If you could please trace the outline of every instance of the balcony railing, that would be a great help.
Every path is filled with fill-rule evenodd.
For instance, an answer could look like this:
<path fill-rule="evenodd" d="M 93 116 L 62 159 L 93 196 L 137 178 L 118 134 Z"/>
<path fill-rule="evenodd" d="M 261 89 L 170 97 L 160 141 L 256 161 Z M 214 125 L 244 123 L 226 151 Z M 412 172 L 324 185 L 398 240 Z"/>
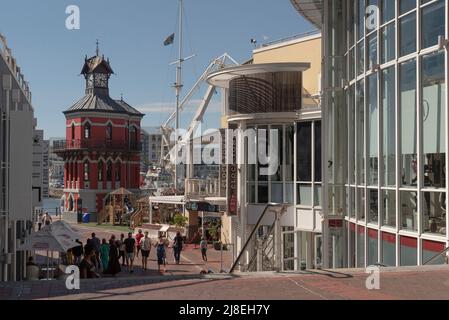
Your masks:
<path fill-rule="evenodd" d="M 217 197 L 220 195 L 219 180 L 217 179 L 185 179 L 185 194 L 189 196 Z"/>
<path fill-rule="evenodd" d="M 87 150 L 91 149 L 102 150 L 139 151 L 141 151 L 141 144 L 137 142 L 127 142 L 120 140 L 89 140 L 91 139 L 83 140 L 76 139 L 74 140 L 62 140 L 54 141 L 53 148 L 55 152 L 62 152 L 70 150 Z"/>

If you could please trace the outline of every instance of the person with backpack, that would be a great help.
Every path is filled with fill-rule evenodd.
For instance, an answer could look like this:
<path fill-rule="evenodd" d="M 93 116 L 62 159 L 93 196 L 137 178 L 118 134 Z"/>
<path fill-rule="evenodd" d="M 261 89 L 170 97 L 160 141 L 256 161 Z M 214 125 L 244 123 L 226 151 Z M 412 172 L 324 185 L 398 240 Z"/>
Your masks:
<path fill-rule="evenodd" d="M 181 253 L 183 248 L 183 237 L 182 237 L 180 232 L 178 231 L 174 239 L 173 246 L 173 250 L 176 264 L 180 264 Z"/>
<path fill-rule="evenodd" d="M 166 242 L 162 236 L 160 236 L 159 239 L 158 243 L 155 245 L 157 253 L 158 267 L 158 272 L 161 272 L 161 265 L 164 265 L 164 269 L 163 272 L 165 272 L 166 260 L 165 262 L 166 252 Z"/>

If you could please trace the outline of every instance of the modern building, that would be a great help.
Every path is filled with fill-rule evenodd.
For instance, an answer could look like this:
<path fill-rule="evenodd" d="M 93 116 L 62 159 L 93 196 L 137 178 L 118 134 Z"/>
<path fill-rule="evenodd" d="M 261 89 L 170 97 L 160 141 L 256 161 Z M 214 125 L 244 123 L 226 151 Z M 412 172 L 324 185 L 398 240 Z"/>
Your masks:
<path fill-rule="evenodd" d="M 142 131 L 146 132 L 148 136 L 148 153 L 147 153 L 150 164 L 155 165 L 160 165 L 161 158 L 161 154 L 162 134 L 161 129 L 157 127 L 144 127 Z"/>
<path fill-rule="evenodd" d="M 105 196 L 113 190 L 123 187 L 133 192 L 138 192 L 140 184 L 140 152 L 141 148 L 140 137 L 140 122 L 144 115 L 132 107 L 122 99 L 116 101 L 109 96 L 109 80 L 113 72 L 108 59 L 100 55 L 98 48 L 96 55 L 88 59 L 87 55 L 81 74 L 85 76 L 86 83 L 85 96 L 64 112 L 66 119 L 66 139 L 55 143 L 55 152 L 61 156 L 65 162 L 64 186 L 65 208 L 66 212 L 77 212 L 81 210 L 99 214 L 105 205 Z"/>
<path fill-rule="evenodd" d="M 20 68 L 7 45 L 5 38 L 0 33 L 0 151 L 0 281 L 14 281 L 25 278 L 27 253 L 17 251 L 18 246 L 22 244 L 26 236 L 31 232 L 35 219 L 33 205 L 33 141 L 35 124 L 34 119 L 34 112 L 31 101 L 31 93 Z"/>
<path fill-rule="evenodd" d="M 235 162 L 221 166 L 220 176 L 228 177 L 224 182 L 226 189 L 227 209 L 222 221 L 222 237 L 234 245 L 234 257 L 241 270 L 258 271 L 278 269 L 287 270 L 298 270 L 304 265 L 311 269 L 322 263 L 322 214 L 321 107 L 319 98 L 321 66 L 321 36 L 318 31 L 271 43 L 256 49 L 251 63 L 214 72 L 208 78 L 209 83 L 223 90 L 224 128 L 231 130 L 239 130 L 241 134 L 225 137 L 227 151 L 233 155 Z M 268 207 L 272 203 L 284 204 L 283 210 L 275 212 Z"/>
<path fill-rule="evenodd" d="M 65 164 L 63 159 L 57 155 L 54 151 L 54 142 L 57 141 L 64 140 L 64 138 L 50 138 L 49 141 L 49 187 L 58 189 L 59 188 L 63 188 L 64 184 L 64 168 Z"/>
<path fill-rule="evenodd" d="M 36 129 L 37 123 L 37 119 L 34 119 L 35 126 L 34 130 L 33 141 L 33 168 L 32 177 L 33 199 L 33 206 L 39 208 L 43 208 L 43 197 L 44 199 L 43 190 L 43 180 L 44 166 L 43 162 L 44 156 L 44 131 Z"/>
<path fill-rule="evenodd" d="M 366 1 L 322 0 L 310 1 L 292 0 L 294 7 L 307 19 L 323 31 L 323 87 L 322 94 L 324 155 L 323 188 L 324 228 L 324 260 L 327 267 L 364 267 L 378 263 L 390 266 L 406 266 L 448 263 L 444 250 L 449 246 L 449 216 L 447 212 L 448 184 L 448 158 L 445 154 L 449 148 L 448 88 L 449 82 L 449 4 L 447 0 L 416 1 L 374 0 Z"/>

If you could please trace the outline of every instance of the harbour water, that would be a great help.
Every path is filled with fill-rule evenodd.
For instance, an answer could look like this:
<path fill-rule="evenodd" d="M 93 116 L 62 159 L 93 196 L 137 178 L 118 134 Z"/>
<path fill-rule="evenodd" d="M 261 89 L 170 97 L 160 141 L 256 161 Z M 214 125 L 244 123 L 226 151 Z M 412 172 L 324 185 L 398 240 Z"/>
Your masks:
<path fill-rule="evenodd" d="M 56 215 L 56 209 L 60 207 L 60 199 L 56 198 L 44 198 L 43 201 L 43 209 L 48 211 L 50 214 L 51 215 Z"/>

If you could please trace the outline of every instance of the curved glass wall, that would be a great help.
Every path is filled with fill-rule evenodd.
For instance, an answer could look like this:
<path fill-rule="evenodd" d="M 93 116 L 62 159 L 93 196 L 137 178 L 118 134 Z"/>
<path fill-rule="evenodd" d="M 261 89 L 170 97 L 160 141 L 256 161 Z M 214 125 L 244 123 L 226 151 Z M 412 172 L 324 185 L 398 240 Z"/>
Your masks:
<path fill-rule="evenodd" d="M 439 46 L 439 39 L 449 38 L 446 18 L 448 9 L 445 0 L 324 0 L 325 13 L 323 31 L 325 44 L 324 61 L 324 86 L 326 90 L 323 99 L 324 118 L 323 122 L 326 127 L 325 161 L 329 165 L 324 180 L 326 184 L 326 215 L 328 219 L 342 218 L 348 220 L 346 227 L 347 266 L 364 266 L 379 262 L 389 265 L 410 265 L 423 264 L 441 245 L 443 249 L 449 242 L 446 209 L 447 186 L 446 157 L 448 124 L 447 119 L 447 96 L 448 84 L 445 71 L 449 66 L 447 49 Z M 371 8 L 377 8 L 378 15 L 373 19 Z M 340 196 L 339 188 L 345 188 L 344 197 Z"/>

